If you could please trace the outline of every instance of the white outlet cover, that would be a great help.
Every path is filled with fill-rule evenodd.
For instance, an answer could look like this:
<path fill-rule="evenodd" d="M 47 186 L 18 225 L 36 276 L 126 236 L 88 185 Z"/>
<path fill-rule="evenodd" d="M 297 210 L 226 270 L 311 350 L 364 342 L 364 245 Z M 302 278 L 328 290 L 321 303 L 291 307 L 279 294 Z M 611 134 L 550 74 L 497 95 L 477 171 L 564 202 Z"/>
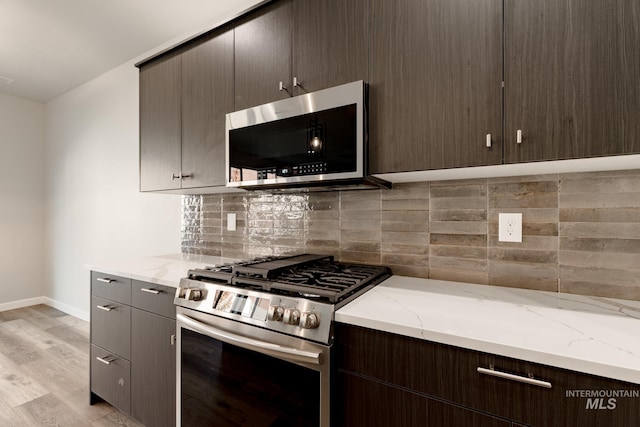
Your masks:
<path fill-rule="evenodd" d="M 236 213 L 228 213 L 227 216 L 227 230 L 230 231 L 236 231 Z"/>
<path fill-rule="evenodd" d="M 499 242 L 511 242 L 522 243 L 522 213 L 499 213 Z"/>

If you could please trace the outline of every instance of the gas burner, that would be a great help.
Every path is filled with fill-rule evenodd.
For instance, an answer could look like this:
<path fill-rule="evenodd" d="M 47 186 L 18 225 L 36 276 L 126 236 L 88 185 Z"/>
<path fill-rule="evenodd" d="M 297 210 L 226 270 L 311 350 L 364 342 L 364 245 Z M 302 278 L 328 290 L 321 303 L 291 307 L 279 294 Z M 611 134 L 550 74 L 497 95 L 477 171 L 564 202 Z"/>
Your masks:
<path fill-rule="evenodd" d="M 212 283 L 221 283 L 245 289 L 258 290 L 282 295 L 297 296 L 334 303 L 342 301 L 359 290 L 381 281 L 388 277 L 390 273 L 388 267 L 336 262 L 331 256 L 305 254 L 296 256 L 274 257 L 266 257 L 238 263 L 217 265 L 201 270 L 189 270 L 189 278 Z"/>

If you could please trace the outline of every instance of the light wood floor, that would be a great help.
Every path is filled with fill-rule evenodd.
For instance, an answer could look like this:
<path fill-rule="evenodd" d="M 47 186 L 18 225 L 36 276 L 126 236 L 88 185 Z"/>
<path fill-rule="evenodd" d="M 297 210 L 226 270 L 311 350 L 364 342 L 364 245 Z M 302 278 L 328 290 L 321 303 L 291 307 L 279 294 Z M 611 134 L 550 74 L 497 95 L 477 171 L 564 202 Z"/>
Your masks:
<path fill-rule="evenodd" d="M 0 313 L 0 427 L 50 426 L 95 427 L 121 426 L 142 427 L 138 423 L 105 403 L 89 406 L 89 323 L 78 319 L 45 305 L 39 305 Z"/>

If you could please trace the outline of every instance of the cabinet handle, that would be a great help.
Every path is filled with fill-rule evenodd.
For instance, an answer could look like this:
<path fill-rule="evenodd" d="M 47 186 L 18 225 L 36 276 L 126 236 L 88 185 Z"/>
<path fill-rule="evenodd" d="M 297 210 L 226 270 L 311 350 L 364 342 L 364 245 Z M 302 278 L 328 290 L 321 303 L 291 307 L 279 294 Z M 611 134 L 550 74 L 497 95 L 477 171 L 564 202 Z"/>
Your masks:
<path fill-rule="evenodd" d="M 486 137 L 486 146 L 487 148 L 491 148 L 492 146 L 492 141 L 491 134 L 487 134 Z"/>
<path fill-rule="evenodd" d="M 283 83 L 281 80 L 279 83 L 279 91 L 284 91 L 291 95 L 291 94 L 288 89 Z"/>
<path fill-rule="evenodd" d="M 157 294 L 161 293 L 161 291 L 153 289 L 145 288 L 144 288 L 139 289 L 143 292 L 145 292 L 158 295 Z"/>
<path fill-rule="evenodd" d="M 522 130 L 517 130 L 517 134 L 516 141 L 517 144 L 521 144 L 522 142 Z"/>
<path fill-rule="evenodd" d="M 95 306 L 99 309 L 104 310 L 102 311 L 106 311 L 108 312 L 113 310 L 113 308 L 101 305 L 100 305 Z"/>
<path fill-rule="evenodd" d="M 301 83 L 298 81 L 297 77 L 293 77 L 293 87 L 301 87 Z"/>
<path fill-rule="evenodd" d="M 107 365 L 110 365 L 115 359 L 113 358 L 109 360 L 105 359 L 108 357 L 113 357 L 111 356 L 106 356 L 105 358 L 97 357 L 95 358 L 99 361 Z"/>
<path fill-rule="evenodd" d="M 105 278 L 97 278 L 96 280 L 100 282 L 107 283 L 111 283 L 115 281 L 115 279 Z"/>
<path fill-rule="evenodd" d="M 194 176 L 191 174 L 183 174 L 181 173 L 177 175 L 173 173 L 172 174 L 172 180 L 179 179 L 191 178 Z"/>
<path fill-rule="evenodd" d="M 173 346 L 175 345 L 176 340 L 176 336 L 177 335 L 173 334 L 170 337 L 170 345 Z"/>
<path fill-rule="evenodd" d="M 491 366 L 489 369 L 481 367 L 476 368 L 478 373 L 510 380 L 516 381 L 545 388 L 552 388 L 551 383 L 547 381 L 539 380 L 533 378 L 517 375 L 499 371 L 497 371 Z"/>

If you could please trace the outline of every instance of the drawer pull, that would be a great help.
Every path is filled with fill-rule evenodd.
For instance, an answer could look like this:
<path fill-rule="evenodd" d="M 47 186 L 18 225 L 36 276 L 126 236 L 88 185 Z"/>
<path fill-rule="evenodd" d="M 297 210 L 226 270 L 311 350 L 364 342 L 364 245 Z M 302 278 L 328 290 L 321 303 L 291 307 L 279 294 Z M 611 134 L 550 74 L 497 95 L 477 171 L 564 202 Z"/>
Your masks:
<path fill-rule="evenodd" d="M 96 280 L 100 282 L 107 283 L 111 283 L 115 281 L 115 279 L 105 278 L 97 278 Z"/>
<path fill-rule="evenodd" d="M 161 293 L 161 291 L 153 289 L 145 288 L 144 288 L 139 289 L 143 292 L 145 292 L 158 295 L 157 294 Z"/>
<path fill-rule="evenodd" d="M 96 360 L 97 360 L 107 365 L 109 365 L 116 359 L 111 357 L 113 356 L 105 356 L 105 358 L 97 357 L 96 356 Z M 111 358 L 109 360 L 107 360 L 107 358 Z"/>
<path fill-rule="evenodd" d="M 173 346 L 175 345 L 176 340 L 176 336 L 177 335 L 173 334 L 170 337 L 170 345 Z"/>
<path fill-rule="evenodd" d="M 108 312 L 113 310 L 113 308 L 106 306 L 100 305 L 95 306 L 99 309 L 104 310 L 102 311 L 106 311 Z"/>
<path fill-rule="evenodd" d="M 481 367 L 477 367 L 477 372 L 483 374 L 524 383 L 541 387 L 548 388 L 553 388 L 550 382 L 527 377 L 508 373 L 499 371 L 497 371 L 491 367 L 489 369 Z"/>

